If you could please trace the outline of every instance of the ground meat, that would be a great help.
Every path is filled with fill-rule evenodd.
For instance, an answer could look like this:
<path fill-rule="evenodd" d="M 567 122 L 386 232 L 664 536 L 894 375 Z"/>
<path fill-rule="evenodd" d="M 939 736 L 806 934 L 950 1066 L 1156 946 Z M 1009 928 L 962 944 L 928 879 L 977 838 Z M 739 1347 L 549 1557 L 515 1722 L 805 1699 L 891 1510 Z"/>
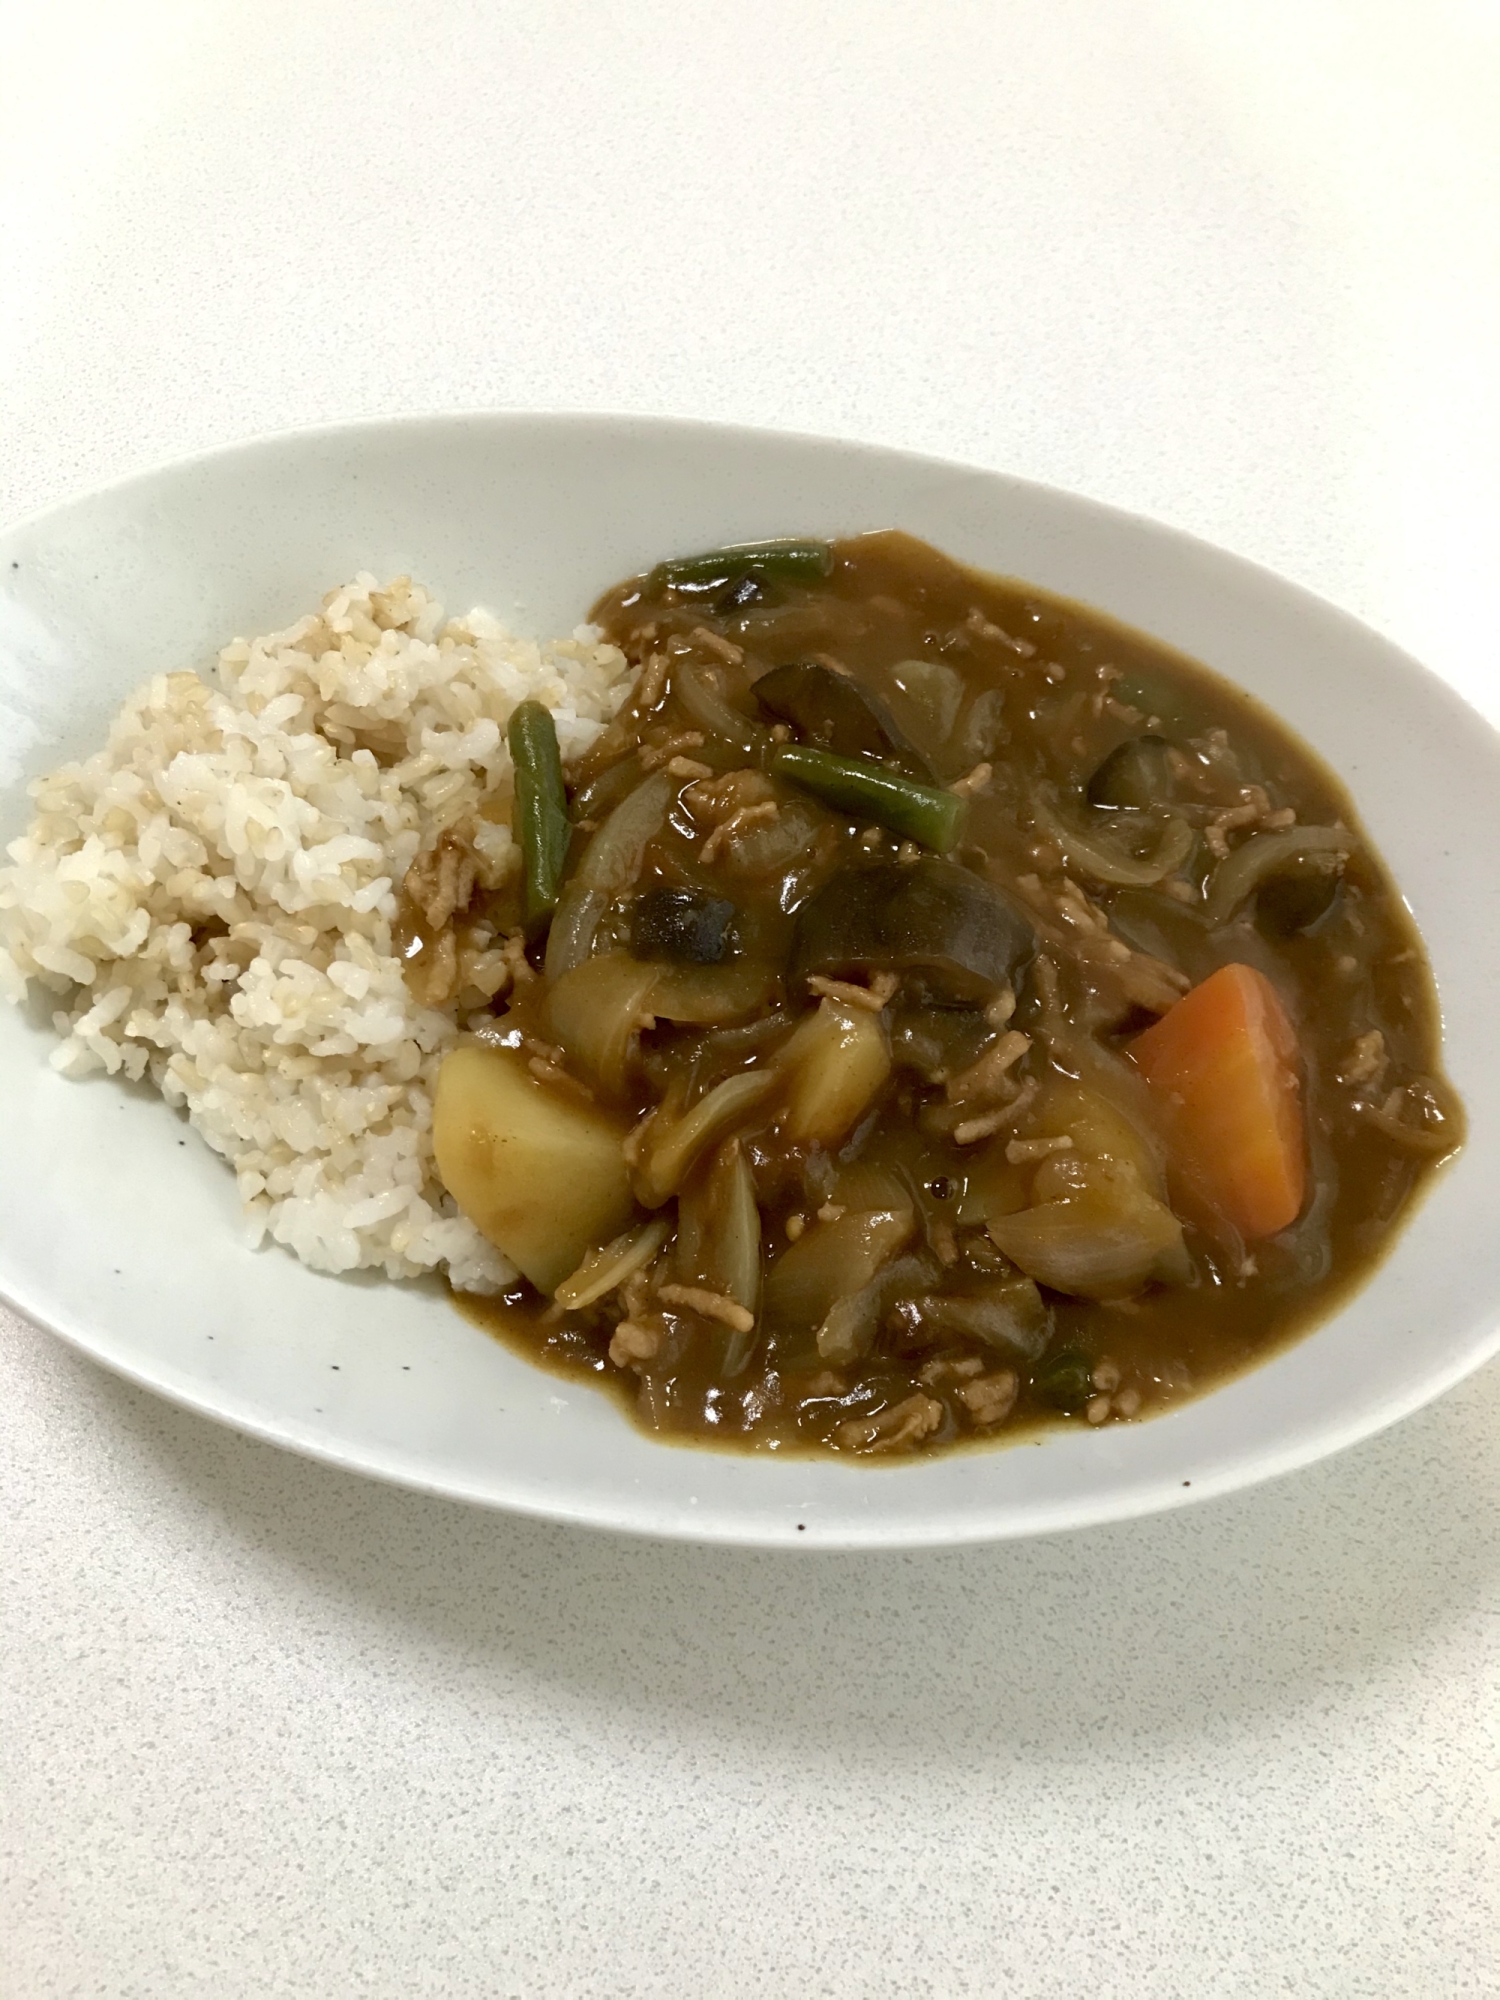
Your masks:
<path fill-rule="evenodd" d="M 873 975 L 868 985 L 811 974 L 807 982 L 809 989 L 818 996 L 875 1013 L 880 1013 L 895 995 L 900 984 L 897 974 L 887 972 Z"/>
<path fill-rule="evenodd" d="M 668 1284 L 660 1288 L 659 1295 L 665 1304 L 679 1305 L 724 1325 L 736 1332 L 745 1333 L 752 1331 L 755 1325 L 755 1316 L 726 1295 L 705 1288 Z"/>
<path fill-rule="evenodd" d="M 647 742 L 638 753 L 641 768 L 648 771 L 670 764 L 672 760 L 690 751 L 702 748 L 705 740 L 703 733 L 698 730 L 682 730 L 667 735 L 661 742 Z M 706 769 L 701 775 L 712 775 Z"/>
<path fill-rule="evenodd" d="M 1372 1030 L 1357 1037 L 1338 1069 L 1339 1081 L 1347 1086 L 1379 1085 L 1389 1064 L 1382 1031 Z"/>
<path fill-rule="evenodd" d="M 627 1319 L 618 1323 L 609 1346 L 609 1358 L 615 1366 L 623 1368 L 648 1361 L 654 1358 L 660 1350 L 663 1337 L 662 1330 Z"/>
<path fill-rule="evenodd" d="M 947 1102 L 971 1104 L 975 1110 L 999 1102 L 1007 1101 L 1015 1095 L 1015 1087 L 1009 1072 L 1031 1046 L 1030 1039 L 1017 1031 L 1007 1030 L 969 1066 L 948 1079 L 945 1086 Z"/>
<path fill-rule="evenodd" d="M 774 799 L 774 789 L 769 779 L 760 771 L 747 767 L 727 773 L 719 778 L 696 781 L 685 790 L 682 800 L 699 826 L 717 827 L 745 809 Z"/>
<path fill-rule="evenodd" d="M 942 1386 L 957 1381 L 968 1381 L 984 1372 L 985 1363 L 976 1356 L 955 1358 L 943 1357 L 927 1363 L 921 1368 L 918 1379 L 928 1388 Z"/>
<path fill-rule="evenodd" d="M 897 1450 L 925 1439 L 940 1428 L 945 1414 L 943 1405 L 930 1396 L 917 1393 L 873 1417 L 855 1419 L 840 1425 L 834 1436 L 841 1448 L 870 1453 Z"/>
<path fill-rule="evenodd" d="M 430 932 L 442 931 L 457 913 L 466 910 L 473 896 L 480 867 L 471 839 L 473 828 L 460 824 L 444 830 L 434 847 L 418 857 L 408 870 L 402 885 L 405 895 L 423 917 Z"/>
<path fill-rule="evenodd" d="M 957 1391 L 960 1400 L 965 1404 L 977 1426 L 984 1427 L 999 1423 L 1010 1413 L 1019 1392 L 1019 1379 L 1014 1371 L 1004 1370 L 963 1383 Z"/>

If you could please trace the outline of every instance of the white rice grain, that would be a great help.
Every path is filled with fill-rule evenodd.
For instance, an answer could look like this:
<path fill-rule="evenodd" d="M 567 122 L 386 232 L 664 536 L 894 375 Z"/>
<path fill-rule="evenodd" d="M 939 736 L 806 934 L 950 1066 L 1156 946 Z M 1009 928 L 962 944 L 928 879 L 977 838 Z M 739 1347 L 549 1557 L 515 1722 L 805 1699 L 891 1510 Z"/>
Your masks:
<path fill-rule="evenodd" d="M 0 992 L 19 1002 L 32 981 L 60 996 L 54 1066 L 70 1078 L 99 1072 L 152 1082 L 235 1169 L 252 1242 L 279 1242 L 319 1271 L 378 1269 L 397 1279 L 444 1271 L 457 1289 L 494 1290 L 515 1278 L 510 1265 L 458 1212 L 436 1178 L 430 1136 L 436 1070 L 458 1033 L 452 1011 L 420 1008 L 408 992 L 392 942 L 399 884 L 415 855 L 512 777 L 504 726 L 518 701 L 537 698 L 552 708 L 565 761 L 587 749 L 627 696 L 628 663 L 589 626 L 543 644 L 512 636 L 484 610 L 450 621 L 422 585 L 361 574 L 288 629 L 226 646 L 213 672 L 157 674 L 123 705 L 101 751 L 34 784 L 35 817 L 0 869 Z M 508 827 L 483 821 L 478 850 L 486 879 L 497 885 L 517 862 Z"/>

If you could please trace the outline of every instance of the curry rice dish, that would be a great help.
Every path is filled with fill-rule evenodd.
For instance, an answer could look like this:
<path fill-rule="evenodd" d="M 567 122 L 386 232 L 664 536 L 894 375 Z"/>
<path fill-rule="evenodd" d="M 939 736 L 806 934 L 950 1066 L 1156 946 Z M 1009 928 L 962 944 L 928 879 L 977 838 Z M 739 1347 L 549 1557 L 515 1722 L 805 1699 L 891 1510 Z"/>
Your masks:
<path fill-rule="evenodd" d="M 1370 1273 L 1427 1176 L 1462 1142 L 1462 1110 L 1442 1074 L 1436 1001 L 1419 936 L 1339 783 L 1283 725 L 1210 672 L 1089 609 L 966 568 L 899 532 L 835 542 L 781 541 L 667 562 L 610 590 L 571 640 L 532 647 L 477 613 L 450 623 L 418 586 L 361 579 L 291 631 L 225 650 L 217 690 L 194 675 L 161 677 L 118 720 L 106 752 L 37 786 L 38 818 L 0 877 L 0 971 L 58 992 L 63 1067 L 148 1075 L 235 1165 L 252 1225 L 322 1268 L 444 1273 L 470 1314 L 532 1360 L 612 1389 L 643 1428 L 690 1442 L 894 1458 L 1067 1422 L 1129 1422 L 1204 1390 L 1304 1332 Z"/>

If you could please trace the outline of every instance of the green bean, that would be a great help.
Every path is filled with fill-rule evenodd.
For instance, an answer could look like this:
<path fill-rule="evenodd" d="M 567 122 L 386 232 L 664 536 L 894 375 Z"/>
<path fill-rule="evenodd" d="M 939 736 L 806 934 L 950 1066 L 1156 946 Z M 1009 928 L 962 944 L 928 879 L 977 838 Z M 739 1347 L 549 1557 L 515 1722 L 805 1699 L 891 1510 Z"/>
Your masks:
<path fill-rule="evenodd" d="M 695 556 L 662 561 L 648 574 L 647 590 L 655 596 L 670 588 L 706 588 L 752 571 L 791 582 L 815 584 L 830 575 L 832 564 L 832 549 L 826 541 L 789 538 L 730 546 Z"/>
<path fill-rule="evenodd" d="M 875 821 L 897 835 L 943 853 L 954 847 L 966 812 L 966 802 L 955 794 L 925 784 L 867 760 L 843 757 L 811 747 L 787 746 L 770 753 L 766 766 L 771 773 L 790 779 L 850 817 Z"/>
<path fill-rule="evenodd" d="M 1032 1378 L 1032 1393 L 1038 1400 L 1064 1411 L 1071 1412 L 1083 1407 L 1093 1396 L 1092 1364 L 1088 1357 L 1075 1350 L 1064 1350 L 1053 1357 Z"/>
<path fill-rule="evenodd" d="M 555 725 L 550 711 L 538 701 L 524 701 L 512 713 L 508 728 L 508 741 L 514 768 L 513 829 L 520 845 L 523 865 L 526 925 L 530 931 L 555 908 L 572 832 L 568 812 Z"/>

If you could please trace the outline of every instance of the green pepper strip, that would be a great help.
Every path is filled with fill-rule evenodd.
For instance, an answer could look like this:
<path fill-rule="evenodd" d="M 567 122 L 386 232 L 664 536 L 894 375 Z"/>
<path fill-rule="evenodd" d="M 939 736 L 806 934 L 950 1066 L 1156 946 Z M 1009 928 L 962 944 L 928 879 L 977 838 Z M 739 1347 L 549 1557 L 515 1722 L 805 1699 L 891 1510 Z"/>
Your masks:
<path fill-rule="evenodd" d="M 555 908 L 571 835 L 556 729 L 550 710 L 537 701 L 524 701 L 513 712 L 508 725 L 508 742 L 514 766 L 513 828 L 521 848 L 524 876 L 526 922 L 529 929 Z"/>
<path fill-rule="evenodd" d="M 900 837 L 910 839 L 941 853 L 953 848 L 967 809 L 965 800 L 948 791 L 934 788 L 867 760 L 846 758 L 815 748 L 788 745 L 769 754 L 767 770 L 791 780 L 852 817 L 876 821 Z"/>
<path fill-rule="evenodd" d="M 832 570 L 832 550 L 828 542 L 802 539 L 783 539 L 732 546 L 691 557 L 662 561 L 648 574 L 647 591 L 655 596 L 668 588 L 708 586 L 735 578 L 753 569 L 765 575 L 793 582 L 814 583 L 826 578 Z"/>

